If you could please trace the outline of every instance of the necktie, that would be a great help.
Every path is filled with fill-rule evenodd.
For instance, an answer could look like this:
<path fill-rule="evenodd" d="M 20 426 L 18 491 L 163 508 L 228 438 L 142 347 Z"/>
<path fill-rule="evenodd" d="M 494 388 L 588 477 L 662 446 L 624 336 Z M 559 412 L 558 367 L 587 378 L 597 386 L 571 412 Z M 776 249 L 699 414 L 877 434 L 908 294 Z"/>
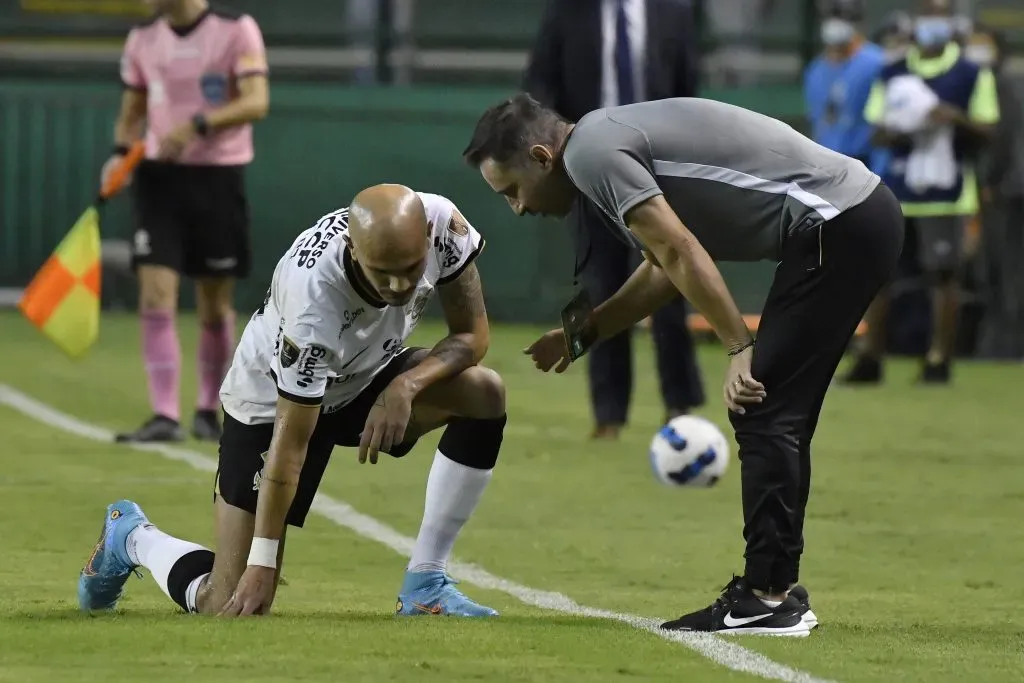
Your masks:
<path fill-rule="evenodd" d="M 616 0 L 616 22 L 614 55 L 615 59 L 615 68 L 619 99 L 620 104 L 629 104 L 635 102 L 633 60 L 628 31 L 628 24 L 625 9 L 625 0 Z"/>

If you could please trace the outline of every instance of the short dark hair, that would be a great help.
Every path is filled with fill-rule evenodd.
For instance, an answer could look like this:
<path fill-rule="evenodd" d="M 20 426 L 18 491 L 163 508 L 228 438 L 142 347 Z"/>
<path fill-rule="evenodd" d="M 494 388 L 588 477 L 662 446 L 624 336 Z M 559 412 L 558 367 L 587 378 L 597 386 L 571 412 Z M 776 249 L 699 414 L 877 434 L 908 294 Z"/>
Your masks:
<path fill-rule="evenodd" d="M 486 110 L 477 122 L 470 142 L 463 153 L 464 160 L 471 166 L 478 167 L 485 159 L 490 158 L 499 163 L 505 163 L 526 153 L 531 144 L 558 144 L 559 124 L 567 122 L 555 112 L 545 107 L 527 93 L 522 92 Z"/>

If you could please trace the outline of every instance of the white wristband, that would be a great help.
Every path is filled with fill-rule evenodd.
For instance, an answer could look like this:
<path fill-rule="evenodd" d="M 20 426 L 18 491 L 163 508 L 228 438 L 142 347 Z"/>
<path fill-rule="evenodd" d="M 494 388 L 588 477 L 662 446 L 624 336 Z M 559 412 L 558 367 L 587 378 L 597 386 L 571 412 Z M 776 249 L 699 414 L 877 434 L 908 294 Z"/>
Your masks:
<path fill-rule="evenodd" d="M 247 562 L 249 566 L 255 565 L 270 568 L 276 568 L 277 555 L 280 541 L 277 539 L 271 539 L 259 537 L 253 537 Z"/>

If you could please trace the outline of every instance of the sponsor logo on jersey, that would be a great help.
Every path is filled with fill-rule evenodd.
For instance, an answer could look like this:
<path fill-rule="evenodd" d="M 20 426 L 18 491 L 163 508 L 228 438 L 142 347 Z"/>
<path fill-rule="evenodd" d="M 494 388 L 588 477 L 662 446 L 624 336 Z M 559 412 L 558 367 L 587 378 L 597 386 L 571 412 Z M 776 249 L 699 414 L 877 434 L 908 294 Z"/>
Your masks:
<path fill-rule="evenodd" d="M 297 368 L 297 374 L 301 376 L 296 383 L 301 387 L 305 388 L 309 386 L 315 376 L 315 369 L 318 363 L 327 356 L 327 350 L 320 346 L 316 345 L 312 345 L 304 350 L 301 355 L 301 361 Z"/>
<path fill-rule="evenodd" d="M 282 335 L 282 343 L 280 349 L 280 360 L 282 368 L 288 368 L 295 364 L 298 360 L 300 355 L 300 348 L 286 336 Z"/>
<path fill-rule="evenodd" d="M 461 258 L 462 254 L 462 250 L 454 237 L 448 236 L 443 239 L 439 236 L 435 236 L 434 241 L 435 249 L 438 251 L 440 260 L 443 268 L 451 268 L 457 264 Z"/>
<path fill-rule="evenodd" d="M 382 348 L 385 353 L 380 362 L 380 366 L 386 364 L 403 350 L 403 339 L 399 338 L 389 338 L 382 344 Z"/>
<path fill-rule="evenodd" d="M 346 310 L 343 315 L 344 323 L 341 325 L 339 333 L 339 340 L 343 334 L 353 326 L 356 321 L 365 311 L 365 307 L 361 307 L 352 311 Z"/>

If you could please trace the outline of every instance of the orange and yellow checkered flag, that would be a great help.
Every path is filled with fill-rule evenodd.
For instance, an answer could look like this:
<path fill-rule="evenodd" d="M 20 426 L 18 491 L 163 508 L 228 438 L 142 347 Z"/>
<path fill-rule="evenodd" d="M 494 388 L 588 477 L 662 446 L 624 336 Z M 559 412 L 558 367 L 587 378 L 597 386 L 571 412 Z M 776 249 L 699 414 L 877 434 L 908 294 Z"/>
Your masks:
<path fill-rule="evenodd" d="M 98 339 L 100 312 L 101 252 L 99 220 L 99 207 L 124 186 L 126 180 L 144 154 L 144 146 L 138 142 L 113 173 L 102 189 L 96 202 L 85 211 L 31 281 L 17 306 L 27 318 L 61 349 L 73 358 L 82 357 Z"/>

